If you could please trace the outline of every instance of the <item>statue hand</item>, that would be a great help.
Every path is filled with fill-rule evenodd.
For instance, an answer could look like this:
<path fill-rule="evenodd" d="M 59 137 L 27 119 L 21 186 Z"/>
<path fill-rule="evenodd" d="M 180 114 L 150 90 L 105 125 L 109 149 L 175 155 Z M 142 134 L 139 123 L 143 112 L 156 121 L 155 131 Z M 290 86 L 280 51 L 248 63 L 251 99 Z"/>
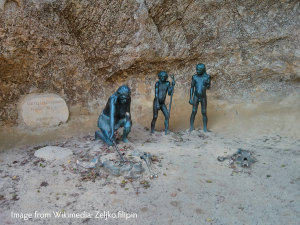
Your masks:
<path fill-rule="evenodd" d="M 210 86 L 210 84 L 207 80 L 205 83 L 204 81 L 204 86 L 205 88 L 209 88 Z"/>
<path fill-rule="evenodd" d="M 194 105 L 194 103 L 192 99 L 191 101 L 190 99 L 189 104 Z"/>
<path fill-rule="evenodd" d="M 173 79 L 172 84 L 174 87 L 176 83 L 174 79 Z"/>
<path fill-rule="evenodd" d="M 115 141 L 115 137 L 114 133 L 111 133 L 108 138 L 109 138 L 110 141 L 114 142 Z"/>
<path fill-rule="evenodd" d="M 159 103 L 156 104 L 158 110 L 159 108 L 160 110 L 160 106 Z"/>

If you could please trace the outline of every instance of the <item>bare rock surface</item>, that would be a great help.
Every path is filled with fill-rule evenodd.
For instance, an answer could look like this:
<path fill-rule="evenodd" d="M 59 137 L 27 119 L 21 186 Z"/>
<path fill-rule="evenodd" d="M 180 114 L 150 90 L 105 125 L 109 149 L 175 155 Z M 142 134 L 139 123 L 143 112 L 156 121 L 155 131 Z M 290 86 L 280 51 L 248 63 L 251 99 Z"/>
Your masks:
<path fill-rule="evenodd" d="M 242 102 L 273 102 L 277 104 L 278 99 L 283 99 L 293 94 L 299 94 L 299 72 L 300 52 L 299 45 L 300 4 L 298 0 L 231 1 L 159 0 L 141 0 L 85 1 L 49 0 L 39 1 L 27 0 L 14 1 L 2 0 L 0 4 L 0 67 L 1 73 L 0 94 L 0 118 L 4 124 L 17 124 L 17 104 L 20 98 L 29 93 L 54 93 L 65 99 L 72 115 L 88 115 L 99 112 L 105 101 L 120 84 L 128 84 L 132 90 L 132 95 L 138 99 L 134 100 L 132 108 L 138 118 L 142 118 L 144 113 L 141 109 L 149 110 L 154 94 L 153 87 L 158 71 L 164 70 L 174 74 L 177 80 L 176 92 L 184 98 L 177 98 L 178 105 L 184 107 L 187 103 L 182 100 L 188 95 L 191 77 L 195 72 L 195 65 L 200 62 L 206 64 L 209 73 L 212 77 L 212 84 L 209 96 L 215 100 L 223 100 L 231 104 Z"/>
<path fill-rule="evenodd" d="M 73 153 L 71 149 L 54 146 L 46 146 L 36 151 L 34 154 L 35 157 L 42 158 L 48 160 L 65 160 L 69 158 Z"/>

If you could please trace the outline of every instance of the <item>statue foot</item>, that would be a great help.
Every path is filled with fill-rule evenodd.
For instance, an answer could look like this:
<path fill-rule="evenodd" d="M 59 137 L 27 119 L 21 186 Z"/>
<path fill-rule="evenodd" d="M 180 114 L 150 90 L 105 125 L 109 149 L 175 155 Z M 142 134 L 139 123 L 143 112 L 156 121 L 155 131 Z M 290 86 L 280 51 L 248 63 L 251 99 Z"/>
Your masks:
<path fill-rule="evenodd" d="M 112 142 L 109 140 L 108 140 L 104 142 L 110 146 L 113 146 L 113 142 Z"/>
<path fill-rule="evenodd" d="M 208 133 L 206 132 L 211 132 L 211 130 L 206 129 L 208 128 L 203 128 L 203 132 Z"/>
<path fill-rule="evenodd" d="M 170 132 L 167 128 L 167 130 L 165 130 L 165 135 L 169 134 L 171 131 Z"/>
<path fill-rule="evenodd" d="M 96 131 L 95 134 L 95 141 L 99 141 L 101 138 L 101 132 L 100 131 Z"/>
<path fill-rule="evenodd" d="M 154 134 L 154 130 L 150 130 L 152 131 L 149 133 Z"/>
<path fill-rule="evenodd" d="M 128 139 L 123 137 L 122 140 L 124 143 L 129 143 L 129 140 Z"/>
<path fill-rule="evenodd" d="M 194 129 L 192 126 L 190 129 L 190 131 L 191 133 Z"/>
<path fill-rule="evenodd" d="M 203 129 L 203 132 L 208 133 L 206 132 L 211 132 L 211 130 L 205 129 Z"/>

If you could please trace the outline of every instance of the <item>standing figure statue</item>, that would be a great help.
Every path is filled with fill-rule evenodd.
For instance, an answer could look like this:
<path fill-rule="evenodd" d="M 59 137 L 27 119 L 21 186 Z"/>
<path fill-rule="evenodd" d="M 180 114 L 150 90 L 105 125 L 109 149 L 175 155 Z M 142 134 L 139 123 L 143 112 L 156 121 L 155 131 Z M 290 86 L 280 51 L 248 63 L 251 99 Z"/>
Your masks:
<path fill-rule="evenodd" d="M 171 131 L 168 130 L 169 124 L 170 113 L 170 109 L 169 107 L 169 112 L 165 104 L 166 94 L 171 95 L 170 105 L 171 105 L 172 95 L 174 90 L 175 82 L 174 78 L 173 76 L 172 86 L 169 81 L 167 81 L 168 76 L 167 72 L 163 71 L 161 71 L 158 75 L 159 80 L 155 85 L 155 97 L 153 103 L 153 119 L 151 123 L 151 133 L 154 133 L 154 129 L 155 125 L 158 115 L 158 110 L 162 111 L 165 117 L 165 123 L 164 121 L 165 129 L 165 134 L 167 134 Z"/>
<path fill-rule="evenodd" d="M 206 73 L 205 65 L 203 64 L 198 64 L 196 67 L 197 74 L 192 76 L 192 80 L 190 93 L 190 97 L 189 104 L 193 105 L 192 113 L 190 119 L 190 131 L 194 131 L 194 123 L 195 117 L 197 113 L 199 102 L 201 102 L 201 110 L 203 118 L 203 124 L 204 128 L 203 131 L 207 133 L 207 123 L 208 119 L 206 114 L 207 102 L 206 89 L 210 89 L 211 81 L 211 76 Z"/>
<path fill-rule="evenodd" d="M 111 147 L 115 141 L 115 137 L 114 132 L 121 127 L 124 127 L 122 141 L 128 143 L 127 137 L 131 130 L 132 123 L 130 113 L 131 96 L 131 91 L 128 86 L 122 85 L 124 86 L 119 87 L 117 91 L 109 98 L 106 105 L 104 109 L 101 113 L 99 117 L 97 126 L 101 129 L 95 132 L 95 140 L 99 140 L 101 139 Z"/>

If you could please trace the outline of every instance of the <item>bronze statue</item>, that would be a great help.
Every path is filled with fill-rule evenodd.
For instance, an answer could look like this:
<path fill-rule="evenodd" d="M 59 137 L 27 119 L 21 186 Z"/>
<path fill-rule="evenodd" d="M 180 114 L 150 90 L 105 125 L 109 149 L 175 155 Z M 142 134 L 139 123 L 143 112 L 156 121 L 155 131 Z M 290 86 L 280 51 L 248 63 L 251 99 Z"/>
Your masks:
<path fill-rule="evenodd" d="M 127 138 L 131 130 L 132 123 L 130 114 L 131 92 L 130 88 L 124 85 L 119 87 L 117 91 L 109 98 L 106 105 L 104 109 L 101 113 L 98 120 L 98 126 L 101 130 L 95 132 L 95 139 L 98 140 L 102 139 L 106 143 L 111 147 L 115 142 L 115 137 L 114 132 L 121 127 L 124 127 L 122 141 L 126 143 L 129 142 Z"/>
<path fill-rule="evenodd" d="M 172 97 L 174 89 L 175 83 L 174 77 L 173 77 L 172 86 L 169 81 L 167 81 L 168 76 L 167 72 L 163 71 L 161 71 L 158 75 L 159 80 L 155 85 L 155 97 L 153 103 L 153 119 L 151 123 L 151 133 L 154 133 L 154 129 L 155 125 L 158 115 L 158 110 L 162 111 L 165 117 L 165 123 L 164 121 L 165 129 L 165 134 L 169 133 L 170 131 L 168 130 L 169 124 L 170 113 Z M 170 106 L 168 111 L 166 106 L 165 103 L 166 96 L 167 92 L 170 97 L 171 94 Z"/>
<path fill-rule="evenodd" d="M 207 132 L 207 124 L 208 120 L 206 112 L 207 104 L 207 102 L 206 89 L 210 89 L 211 81 L 211 76 L 207 74 L 206 73 L 205 65 L 203 64 L 198 64 L 196 67 L 197 74 L 192 76 L 192 80 L 190 94 L 190 98 L 189 103 L 194 106 L 193 107 L 192 112 L 190 119 L 190 132 L 194 130 L 194 124 L 195 116 L 197 113 L 199 102 L 201 102 L 201 110 L 203 118 L 203 123 L 204 127 L 202 131 Z"/>

